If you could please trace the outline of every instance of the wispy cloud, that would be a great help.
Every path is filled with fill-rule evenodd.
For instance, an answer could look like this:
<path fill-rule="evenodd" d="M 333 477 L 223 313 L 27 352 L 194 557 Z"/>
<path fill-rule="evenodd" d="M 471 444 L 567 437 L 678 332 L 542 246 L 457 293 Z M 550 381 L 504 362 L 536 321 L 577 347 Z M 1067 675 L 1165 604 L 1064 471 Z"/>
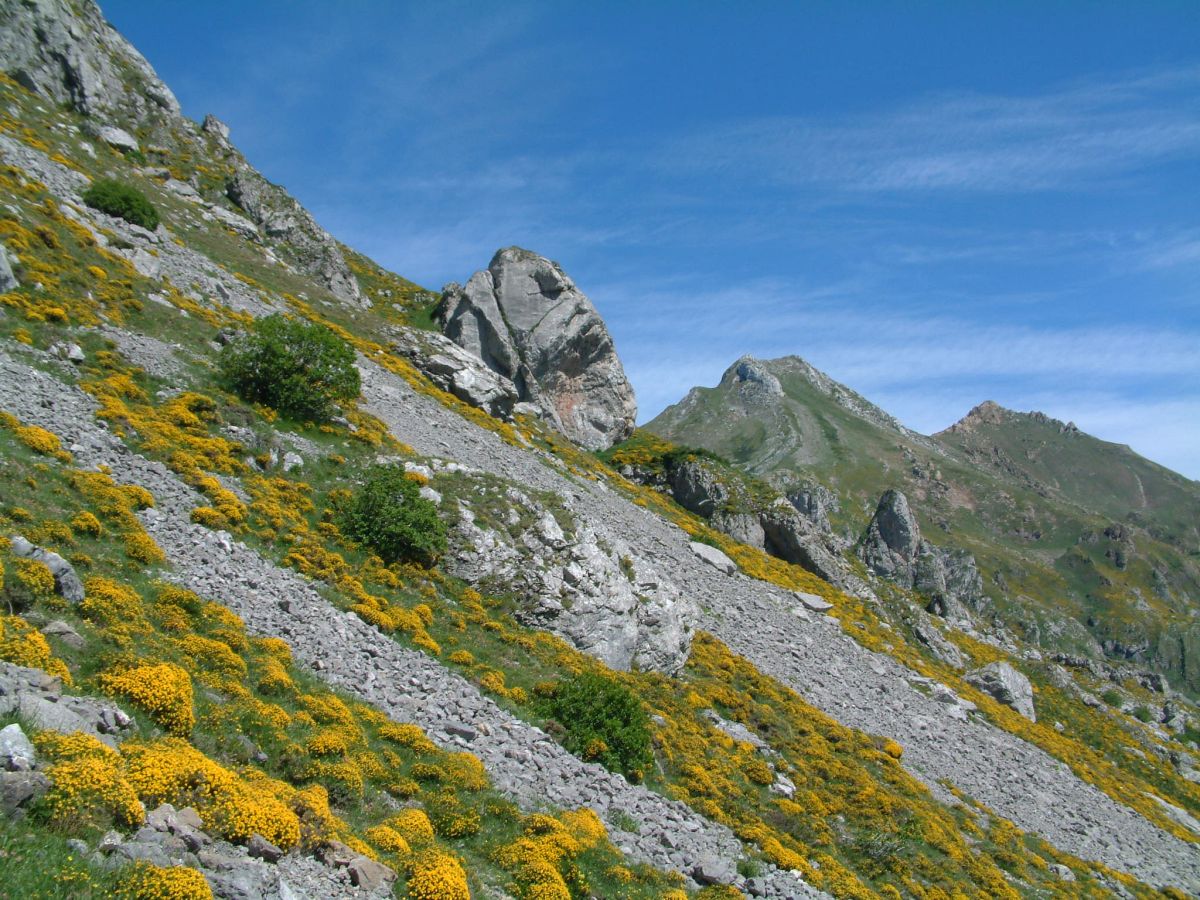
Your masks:
<path fill-rule="evenodd" d="M 1200 151 L 1200 69 L 1193 68 L 1068 86 L 1049 93 L 1020 97 L 967 94 L 935 96 L 905 107 L 852 119 L 826 120 L 792 117 L 761 118 L 703 129 L 668 144 L 658 163 L 666 170 L 712 171 L 737 179 L 760 179 L 792 187 L 823 186 L 863 191 L 969 190 L 981 191 L 1024 191 L 1068 188 L 1103 174 L 1124 172 L 1143 165 Z"/>

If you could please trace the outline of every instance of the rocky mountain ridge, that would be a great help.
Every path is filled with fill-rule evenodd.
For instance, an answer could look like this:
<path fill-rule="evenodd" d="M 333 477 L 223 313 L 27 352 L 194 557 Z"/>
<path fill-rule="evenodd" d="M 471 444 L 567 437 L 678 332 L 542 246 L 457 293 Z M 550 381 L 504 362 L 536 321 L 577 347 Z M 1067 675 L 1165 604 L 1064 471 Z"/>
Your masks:
<path fill-rule="evenodd" d="M 538 335 L 539 314 L 491 321 L 527 391 L 463 343 L 417 328 L 429 295 L 332 240 L 291 200 L 248 172 L 218 120 L 192 123 L 154 99 L 156 89 L 91 2 L 0 0 L 7 60 L 52 60 L 66 48 L 78 56 L 55 83 L 53 66 L 25 62 L 0 84 L 0 233 L 13 275 L 0 301 L 0 562 L 3 566 L 0 660 L 18 663 L 69 705 L 116 702 L 128 721 L 98 745 L 25 714 L 5 723 L 31 738 L 38 778 L 11 752 L 0 775 L 0 876 L 27 897 L 52 896 L 65 879 L 139 896 L 508 898 L 614 896 L 637 898 L 981 895 L 1010 897 L 1074 891 L 1144 897 L 1200 887 L 1191 756 L 1173 736 L 1086 703 L 1108 675 L 973 640 L 924 612 L 919 598 L 897 586 L 851 594 L 783 559 L 788 541 L 823 549 L 847 579 L 867 573 L 839 528 L 853 507 L 811 479 L 726 491 L 725 470 L 679 456 L 679 471 L 639 486 L 587 452 L 629 431 L 634 405 L 602 321 L 558 266 L 525 250 L 499 252 L 500 284 L 472 299 L 448 288 L 445 323 L 469 321 L 473 304 L 565 314 L 570 328 Z M 323 423 L 295 422 L 222 386 L 220 348 L 273 312 L 323 328 L 354 351 L 362 391 Z M 337 511 L 375 465 L 399 467 L 446 524 L 451 547 L 436 567 L 383 562 L 341 531 Z M 597 765 L 609 748 L 590 740 L 569 751 L 574 720 L 552 704 L 582 674 L 625 692 L 646 715 L 646 768 L 623 773 Z M 88 206 L 82 193 L 100 178 L 119 178 L 152 201 L 163 223 L 151 231 Z M 72 100 L 75 72 L 117 72 L 103 104 Z M 1150 688 L 1122 686 L 1131 702 L 1154 702 Z M 747 365 L 755 391 L 774 393 L 771 381 Z M 812 378 L 799 372 L 778 376 L 780 391 Z M 74 107 L 46 106 L 57 89 Z"/>
<path fill-rule="evenodd" d="M 926 595 L 932 610 L 960 618 L 966 613 L 1051 651 L 1113 657 L 1167 674 L 1181 690 L 1196 691 L 1191 661 L 1197 651 L 1196 598 L 1200 579 L 1192 554 L 1200 539 L 1191 524 L 1200 504 L 1195 484 L 1118 446 L 1101 442 L 1041 413 L 1013 413 L 991 402 L 982 403 L 954 426 L 936 435 L 914 439 L 877 415 L 829 398 L 838 392 L 816 382 L 793 359 L 749 363 L 744 357 L 729 369 L 716 389 L 697 389 L 646 426 L 666 438 L 715 451 L 786 489 L 789 481 L 811 478 L 833 492 L 841 501 L 838 525 L 849 532 L 874 573 Z M 888 498 L 900 497 L 913 513 L 899 516 L 928 536 L 912 544 L 896 533 L 897 546 L 887 542 L 874 521 Z M 738 374 L 751 364 L 779 385 L 767 407 L 747 398 Z"/>

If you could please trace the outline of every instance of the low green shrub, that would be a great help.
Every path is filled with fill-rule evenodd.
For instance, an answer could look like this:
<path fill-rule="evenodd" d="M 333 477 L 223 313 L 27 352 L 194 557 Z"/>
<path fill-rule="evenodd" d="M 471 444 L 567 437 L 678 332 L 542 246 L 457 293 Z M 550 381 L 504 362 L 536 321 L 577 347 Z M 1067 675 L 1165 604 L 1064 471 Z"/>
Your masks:
<path fill-rule="evenodd" d="M 288 317 L 278 313 L 256 320 L 251 331 L 224 347 L 219 362 L 222 379 L 227 387 L 246 400 L 263 404 L 299 421 L 324 421 L 332 415 L 337 402 L 355 399 L 360 391 L 360 376 L 354 365 L 354 350 L 347 342 L 322 325 Z"/>
<path fill-rule="evenodd" d="M 338 513 L 337 524 L 342 532 L 374 551 L 387 563 L 409 561 L 431 566 L 447 550 L 446 527 L 438 516 L 436 506 L 421 496 L 418 483 L 410 479 L 402 468 L 392 466 L 376 466 L 368 471 L 367 479 Z"/>
<path fill-rule="evenodd" d="M 83 193 L 82 198 L 87 205 L 152 231 L 157 228 L 160 221 L 159 214 L 151 202 L 136 188 L 129 184 L 113 179 L 98 179 Z"/>
<path fill-rule="evenodd" d="M 649 717 L 643 705 L 629 688 L 612 678 L 590 673 L 583 673 L 561 683 L 553 696 L 543 702 L 544 712 L 560 724 L 565 731 L 563 743 L 567 750 L 586 760 L 598 762 L 613 771 L 621 772 L 633 781 L 640 781 L 652 760 Z"/>
<path fill-rule="evenodd" d="M 1101 698 L 1108 706 L 1118 708 L 1122 705 L 1123 697 L 1121 693 L 1114 688 L 1106 689 L 1102 694 Z"/>

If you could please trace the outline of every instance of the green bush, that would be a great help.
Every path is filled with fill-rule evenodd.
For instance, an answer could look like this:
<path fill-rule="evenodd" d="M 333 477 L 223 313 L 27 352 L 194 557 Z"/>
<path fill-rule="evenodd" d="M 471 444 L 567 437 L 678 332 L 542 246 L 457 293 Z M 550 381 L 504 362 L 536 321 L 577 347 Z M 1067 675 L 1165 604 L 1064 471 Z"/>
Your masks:
<path fill-rule="evenodd" d="M 1121 693 L 1113 687 L 1103 692 L 1101 698 L 1105 703 L 1111 707 L 1118 708 L 1123 704 L 1123 697 Z"/>
<path fill-rule="evenodd" d="M 552 697 L 544 702 L 544 711 L 565 729 L 564 747 L 579 757 L 600 763 L 610 770 L 621 772 L 633 781 L 639 781 L 652 761 L 649 717 L 642 704 L 629 688 L 612 678 L 585 672 L 563 682 Z"/>
<path fill-rule="evenodd" d="M 360 389 L 360 376 L 354 365 L 354 352 L 348 343 L 321 325 L 274 314 L 255 321 L 251 332 L 227 345 L 220 356 L 220 368 L 224 385 L 248 401 L 261 403 L 299 421 L 323 421 L 331 416 L 338 401 L 347 401 L 357 397 Z"/>
<path fill-rule="evenodd" d="M 1148 723 L 1153 719 L 1153 714 L 1149 707 L 1145 705 L 1140 705 L 1133 711 L 1133 716 L 1140 721 L 1144 723 Z"/>
<path fill-rule="evenodd" d="M 112 179 L 98 179 L 83 193 L 82 198 L 87 205 L 152 231 L 157 228 L 160 221 L 158 212 L 145 195 L 131 185 Z"/>
<path fill-rule="evenodd" d="M 345 534 L 374 551 L 386 562 L 413 561 L 429 567 L 446 551 L 446 526 L 438 516 L 436 506 L 421 496 L 419 485 L 408 477 L 402 468 L 391 466 L 375 466 L 368 471 L 367 479 L 337 515 L 337 525 Z"/>

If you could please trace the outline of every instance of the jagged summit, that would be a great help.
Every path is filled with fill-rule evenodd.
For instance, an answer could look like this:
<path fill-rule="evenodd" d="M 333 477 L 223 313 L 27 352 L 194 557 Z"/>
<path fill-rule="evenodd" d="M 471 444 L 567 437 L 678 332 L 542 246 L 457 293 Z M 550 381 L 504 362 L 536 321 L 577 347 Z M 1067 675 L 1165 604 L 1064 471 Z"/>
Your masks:
<path fill-rule="evenodd" d="M 498 250 L 486 269 L 474 273 L 465 286 L 455 283 L 447 284 L 434 317 L 447 337 L 482 360 L 492 370 L 512 382 L 521 401 L 533 404 L 549 422 L 578 444 L 589 449 L 604 449 L 631 435 L 636 419 L 636 400 L 606 326 L 591 302 L 556 262 L 517 246 Z"/>
<path fill-rule="evenodd" d="M 1074 422 L 1063 422 L 1039 411 L 1021 412 L 1004 407 L 992 400 L 987 400 L 974 407 L 962 418 L 934 436 L 939 437 L 944 435 L 974 431 L 981 426 L 996 425 L 1025 421 L 1054 426 L 1063 434 L 1076 434 L 1080 432 Z"/>

